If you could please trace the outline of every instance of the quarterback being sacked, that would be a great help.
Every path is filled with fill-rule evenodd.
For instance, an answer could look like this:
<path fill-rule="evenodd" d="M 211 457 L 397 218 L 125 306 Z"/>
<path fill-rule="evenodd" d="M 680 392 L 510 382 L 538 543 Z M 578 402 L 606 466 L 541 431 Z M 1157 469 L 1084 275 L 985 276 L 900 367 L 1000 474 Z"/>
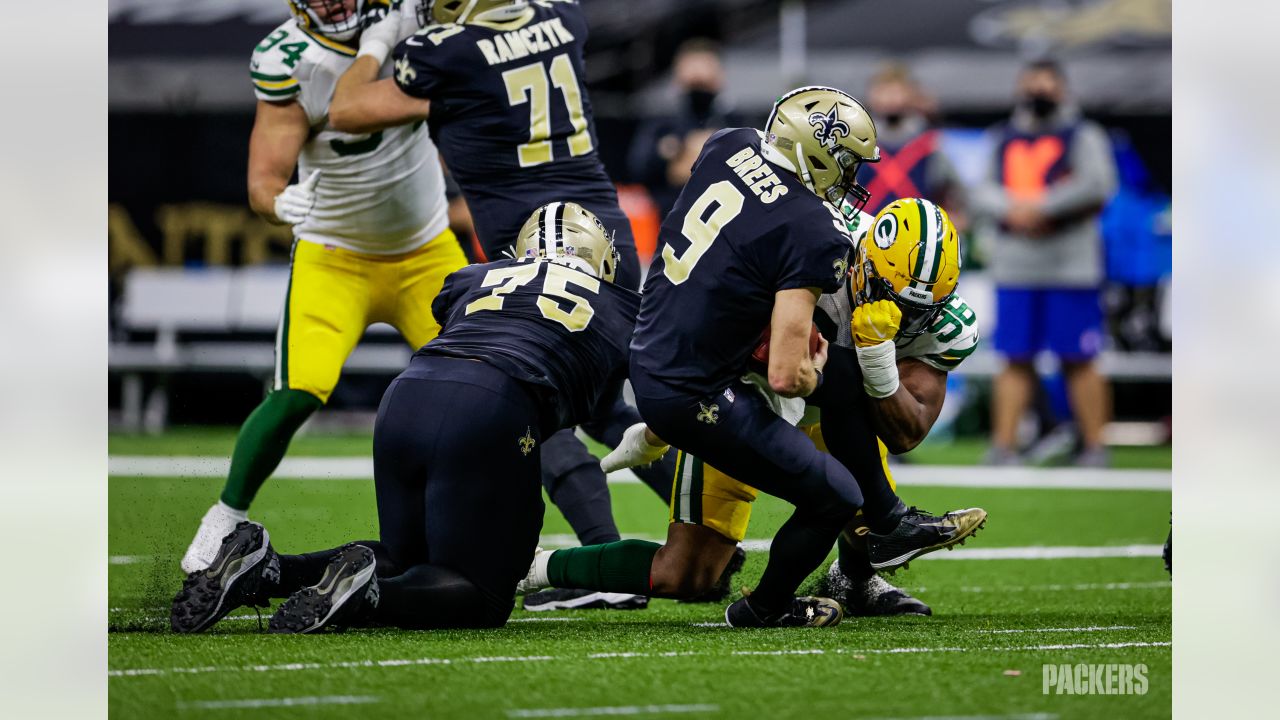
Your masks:
<path fill-rule="evenodd" d="M 225 536 L 245 517 L 251 501 L 283 456 L 294 433 L 331 395 L 346 359 L 370 323 L 389 322 L 415 350 L 433 339 L 440 329 L 430 305 L 446 276 L 467 263 L 448 225 L 444 183 L 436 149 L 421 123 L 361 135 L 336 131 L 329 122 L 329 104 L 339 77 L 353 63 L 357 50 L 350 44 L 361 34 L 361 24 L 388 10 L 387 0 L 289 0 L 293 16 L 266 37 L 253 51 L 250 75 L 258 101 L 249 150 L 248 192 L 252 208 L 270 222 L 292 225 L 295 238 L 288 285 L 276 341 L 276 365 L 272 390 L 241 427 L 221 500 L 208 510 L 181 564 L 187 573 L 208 567 Z M 296 167 L 301 182 L 289 184 Z"/>
<path fill-rule="evenodd" d="M 925 200 L 904 199 L 887 206 L 874 220 L 864 214 L 856 222 L 861 236 L 848 281 L 839 291 L 819 298 L 815 321 L 832 340 L 823 390 L 809 398 L 809 409 L 795 408 L 788 399 L 775 398 L 775 407 L 785 416 L 801 420 L 802 428 L 820 449 L 833 455 L 856 476 L 865 499 L 864 511 L 845 527 L 837 543 L 840 558 L 830 566 L 824 591 L 854 615 L 931 614 L 929 607 L 879 578 L 875 570 L 899 568 L 921 554 L 961 543 L 981 526 L 987 514 L 976 507 L 932 518 L 923 511 L 902 508 L 884 458 L 890 448 L 897 454 L 911 449 L 923 439 L 938 416 L 945 394 L 945 375 L 976 349 L 978 338 L 976 316 L 955 292 L 961 268 L 955 229 L 942 209 Z M 651 565 L 652 594 L 685 597 L 707 591 L 746 532 L 756 490 L 693 457 L 680 452 L 671 509 L 672 532 Z M 608 592 L 624 585 L 618 568 L 602 566 L 585 573 L 576 557 L 593 551 L 582 548 L 539 553 L 522 590 L 547 586 L 588 587 Z M 642 425 L 631 428 L 623 445 L 601 462 L 610 471 L 650 461 L 668 448 Z"/>
<path fill-rule="evenodd" d="M 208 571 L 190 574 L 173 603 L 171 621 L 175 632 L 201 632 L 240 604 L 264 605 L 270 597 L 290 596 L 269 622 L 272 632 L 311 632 L 333 625 L 382 624 L 411 629 L 502 626 L 512 611 L 516 585 L 526 572 L 540 533 L 544 514 L 539 475 L 543 439 L 596 413 L 600 404 L 612 402 L 624 379 L 639 295 L 613 284 L 618 258 L 598 219 L 577 204 L 556 202 L 538 210 L 519 233 L 514 258 L 467 267 L 449 276 L 433 307 L 444 331 L 416 353 L 408 368 L 390 385 L 380 405 L 374 432 L 374 470 L 381 541 L 358 543 L 309 555 L 276 555 L 262 526 L 244 521 L 222 543 L 218 557 Z"/>

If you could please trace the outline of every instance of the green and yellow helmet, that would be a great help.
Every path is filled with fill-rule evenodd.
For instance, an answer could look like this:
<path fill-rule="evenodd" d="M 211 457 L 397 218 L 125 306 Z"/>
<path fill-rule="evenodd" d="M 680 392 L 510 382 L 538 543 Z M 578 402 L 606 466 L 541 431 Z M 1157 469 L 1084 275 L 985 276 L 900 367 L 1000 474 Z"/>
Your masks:
<path fill-rule="evenodd" d="M 300 27 L 330 39 L 345 43 L 354 40 L 372 16 L 390 11 L 393 7 L 399 5 L 399 0 L 287 0 L 291 12 Z M 345 13 L 336 19 L 330 19 L 337 10 Z"/>
<path fill-rule="evenodd" d="M 850 281 L 850 290 L 857 305 L 889 298 L 903 311 L 898 340 L 914 338 L 926 330 L 955 292 L 961 269 L 961 262 L 957 230 L 941 207 L 927 200 L 915 198 L 904 198 L 891 203 L 876 215 L 869 231 L 856 248 Z"/>
<path fill-rule="evenodd" d="M 511 19 L 521 14 L 528 6 L 528 0 L 424 0 L 419 9 L 420 14 L 419 21 L 422 26 L 433 24 L 462 24 L 479 19 L 498 21 Z"/>
<path fill-rule="evenodd" d="M 791 170 L 814 193 L 851 219 L 865 205 L 871 194 L 855 180 L 857 172 L 863 162 L 878 162 L 880 158 L 875 125 L 866 109 L 849 94 L 834 88 L 822 86 L 807 86 L 790 91 L 777 100 L 765 125 L 764 148 L 766 158 Z"/>
<path fill-rule="evenodd" d="M 514 247 L 514 257 L 519 258 L 541 258 L 578 268 L 608 282 L 614 281 L 620 256 L 608 232 L 599 219 L 591 212 L 574 202 L 552 202 L 541 207 L 534 212 L 521 229 Z"/>

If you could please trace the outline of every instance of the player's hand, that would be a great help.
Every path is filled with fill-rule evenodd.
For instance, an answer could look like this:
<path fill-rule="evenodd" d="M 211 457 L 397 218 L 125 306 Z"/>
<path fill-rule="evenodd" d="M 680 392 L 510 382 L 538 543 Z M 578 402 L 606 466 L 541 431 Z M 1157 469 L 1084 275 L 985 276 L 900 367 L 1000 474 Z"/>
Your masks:
<path fill-rule="evenodd" d="M 858 305 L 853 311 L 851 326 L 855 347 L 869 347 L 895 339 L 899 331 L 902 318 L 901 309 L 893 301 L 885 299 Z"/>
<path fill-rule="evenodd" d="M 828 359 L 830 343 L 819 333 L 817 348 L 811 358 L 814 367 L 817 372 L 822 372 Z"/>
<path fill-rule="evenodd" d="M 627 429 L 617 447 L 602 459 L 600 464 L 603 471 L 608 473 L 627 468 L 650 464 L 664 456 L 669 449 L 669 445 L 664 444 L 654 445 L 650 439 L 651 434 L 643 422 L 632 425 Z"/>
<path fill-rule="evenodd" d="M 315 170 L 303 182 L 287 186 L 274 200 L 274 212 L 277 218 L 290 225 L 295 225 L 304 221 L 310 214 L 315 204 L 316 200 L 314 192 L 321 174 L 321 170 Z"/>
<path fill-rule="evenodd" d="M 403 18 L 399 0 L 394 0 L 390 8 L 378 14 L 370 14 L 360 36 L 358 56 L 369 56 L 374 58 L 380 67 L 400 39 L 400 31 Z"/>

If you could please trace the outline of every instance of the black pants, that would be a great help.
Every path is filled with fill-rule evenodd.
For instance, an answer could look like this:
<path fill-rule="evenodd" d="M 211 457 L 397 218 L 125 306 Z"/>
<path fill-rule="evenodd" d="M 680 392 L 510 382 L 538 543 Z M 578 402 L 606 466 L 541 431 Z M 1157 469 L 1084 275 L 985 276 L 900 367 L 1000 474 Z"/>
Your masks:
<path fill-rule="evenodd" d="M 718 394 L 702 397 L 672 396 L 670 390 L 638 374 L 633 363 L 632 379 L 640 412 L 651 429 L 664 440 L 750 486 L 794 504 L 795 512 L 776 533 L 763 577 L 751 597 L 752 605 L 766 612 L 783 610 L 802 581 L 824 560 L 845 524 L 852 519 L 864 501 L 853 475 L 833 457 L 819 451 L 804 433 L 775 414 L 754 388 L 738 381 Z"/>
<path fill-rule="evenodd" d="M 526 573 L 538 541 L 544 510 L 539 479 L 541 448 L 537 402 L 524 386 L 487 364 L 462 359 L 419 357 L 388 388 L 379 409 L 374 434 L 374 466 L 381 539 L 400 575 L 380 578 L 381 594 L 376 621 L 405 628 L 496 627 L 504 624 L 513 607 L 516 584 Z"/>

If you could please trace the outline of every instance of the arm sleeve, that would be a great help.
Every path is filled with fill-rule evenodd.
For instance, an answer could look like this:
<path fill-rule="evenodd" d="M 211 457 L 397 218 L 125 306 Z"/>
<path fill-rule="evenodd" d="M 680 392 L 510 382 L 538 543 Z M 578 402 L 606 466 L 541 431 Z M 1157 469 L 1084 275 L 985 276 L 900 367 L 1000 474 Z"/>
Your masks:
<path fill-rule="evenodd" d="M 1043 201 L 1042 210 L 1050 218 L 1059 219 L 1102 208 L 1116 190 L 1116 170 L 1111 145 L 1104 130 L 1096 124 L 1085 122 L 1079 129 L 1071 150 L 1071 175 L 1048 188 Z"/>
<path fill-rule="evenodd" d="M 998 167 L 1000 160 L 996 133 L 991 131 L 988 135 L 989 145 L 993 148 L 989 154 L 989 161 L 982 180 L 968 195 L 969 206 L 974 215 L 986 219 L 997 220 L 1002 219 L 1007 212 L 1010 204 L 1010 198 L 999 178 Z"/>
<path fill-rule="evenodd" d="M 392 76 L 400 89 L 409 96 L 429 100 L 437 92 L 442 79 L 442 74 L 436 67 L 433 41 L 428 37 L 417 35 L 409 38 L 397 45 L 393 52 Z"/>

